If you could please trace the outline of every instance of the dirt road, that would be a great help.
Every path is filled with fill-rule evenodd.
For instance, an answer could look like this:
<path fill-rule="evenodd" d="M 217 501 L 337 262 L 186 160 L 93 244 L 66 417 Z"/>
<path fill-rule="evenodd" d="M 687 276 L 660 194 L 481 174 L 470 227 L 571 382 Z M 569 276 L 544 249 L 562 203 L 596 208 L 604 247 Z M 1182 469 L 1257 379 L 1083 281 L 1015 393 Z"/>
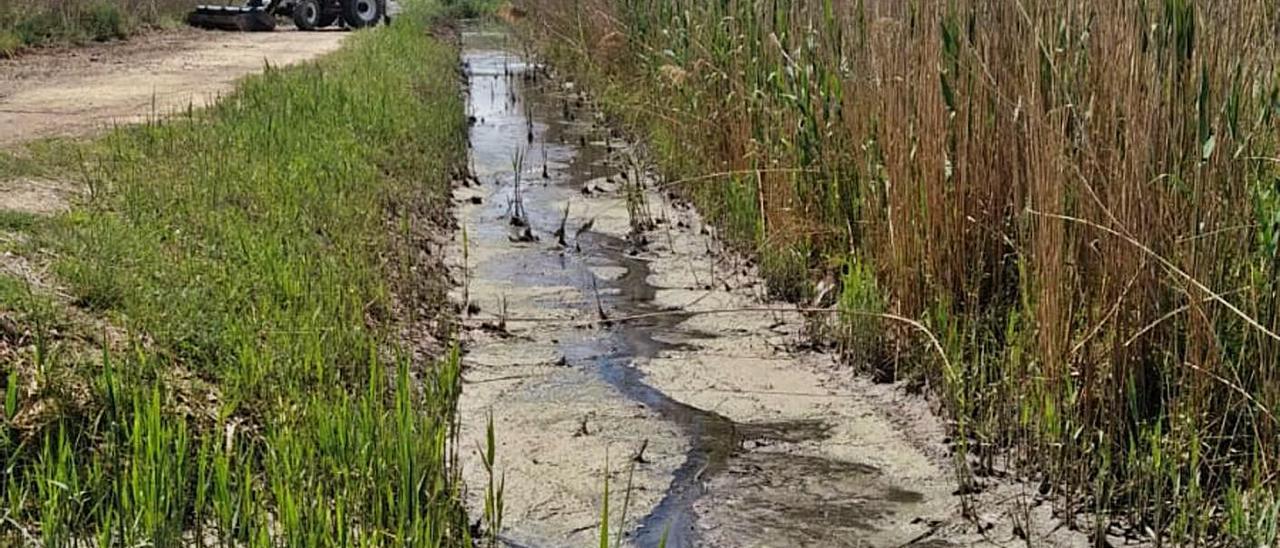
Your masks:
<path fill-rule="evenodd" d="M 204 106 L 232 89 L 237 78 L 263 70 L 265 62 L 277 66 L 306 61 L 336 50 L 350 33 L 338 31 L 302 33 L 289 28 L 267 33 L 237 33 L 183 29 L 143 36 L 124 42 L 42 52 L 0 62 L 0 148 L 43 137 L 83 135 L 114 124 L 144 121 L 154 114 L 163 115 L 195 106 Z"/>

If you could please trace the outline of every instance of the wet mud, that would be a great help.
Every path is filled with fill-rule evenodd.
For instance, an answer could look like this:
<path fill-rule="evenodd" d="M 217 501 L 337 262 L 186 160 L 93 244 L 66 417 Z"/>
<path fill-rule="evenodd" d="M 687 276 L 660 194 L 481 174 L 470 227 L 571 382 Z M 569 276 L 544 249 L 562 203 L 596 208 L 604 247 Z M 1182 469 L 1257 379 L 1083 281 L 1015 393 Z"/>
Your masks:
<path fill-rule="evenodd" d="M 613 133 L 577 87 L 531 61 L 505 32 L 491 28 L 468 27 L 463 33 L 463 69 L 467 77 L 472 174 L 454 190 L 460 230 L 447 254 L 456 287 L 452 296 L 464 313 L 464 390 L 460 408 L 464 478 L 471 487 L 488 483 L 478 452 L 489 420 L 493 420 L 506 503 L 501 538 L 511 546 L 586 546 L 598 542 L 605 475 L 610 476 L 610 532 L 626 545 L 655 546 L 665 537 L 668 546 L 897 546 L 923 540 L 948 546 L 937 531 L 959 505 L 944 457 L 923 451 L 854 384 L 833 381 L 831 357 L 799 351 L 803 320 L 794 313 L 722 313 L 718 311 L 764 306 L 763 288 L 749 264 L 724 249 L 693 209 L 666 194 L 634 146 Z M 474 487 L 468 495 L 475 516 L 481 516 L 483 493 Z"/>

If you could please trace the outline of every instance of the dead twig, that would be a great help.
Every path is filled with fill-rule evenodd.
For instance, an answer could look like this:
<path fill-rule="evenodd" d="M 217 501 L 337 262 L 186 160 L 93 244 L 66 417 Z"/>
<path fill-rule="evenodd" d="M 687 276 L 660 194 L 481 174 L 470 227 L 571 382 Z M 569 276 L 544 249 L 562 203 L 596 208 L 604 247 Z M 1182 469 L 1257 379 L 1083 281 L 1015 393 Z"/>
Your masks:
<path fill-rule="evenodd" d="M 562 218 L 558 228 L 554 234 L 557 238 L 558 244 L 562 247 L 567 247 L 566 236 L 566 225 L 570 210 L 570 206 L 571 202 L 566 202 L 563 212 Z"/>
<path fill-rule="evenodd" d="M 636 453 L 631 460 L 636 463 L 641 464 L 647 464 L 649 461 L 644 457 L 644 453 L 649 443 L 649 441 L 646 437 L 643 441 L 640 447 Z"/>

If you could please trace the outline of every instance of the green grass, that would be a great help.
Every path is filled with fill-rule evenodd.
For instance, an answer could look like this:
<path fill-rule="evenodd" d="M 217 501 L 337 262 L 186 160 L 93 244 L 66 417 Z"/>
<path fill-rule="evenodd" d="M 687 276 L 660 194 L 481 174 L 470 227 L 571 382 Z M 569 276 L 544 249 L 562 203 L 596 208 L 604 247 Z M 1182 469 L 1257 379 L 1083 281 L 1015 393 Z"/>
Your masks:
<path fill-rule="evenodd" d="M 0 30 L 0 58 L 6 58 L 14 56 L 25 44 L 23 38 L 13 30 Z"/>
<path fill-rule="evenodd" d="M 0 210 L 0 231 L 22 232 L 30 230 L 41 223 L 41 217 L 35 214 L 17 211 L 4 210 Z"/>
<path fill-rule="evenodd" d="M 450 174 L 465 159 L 465 120 L 455 78 L 456 51 L 426 36 L 426 8 L 417 4 L 392 27 L 353 34 L 342 50 L 319 62 L 251 77 L 217 107 L 167 122 L 119 130 L 93 142 L 60 144 L 75 153 L 45 157 L 36 146 L 20 171 L 74 173 L 93 190 L 83 206 L 48 223 L 6 217 L 5 225 L 24 231 L 53 257 L 53 272 L 70 293 L 64 303 L 119 327 L 119 336 L 104 337 L 95 356 L 47 350 L 71 343 L 63 331 L 34 319 L 37 306 L 7 296 L 34 293 L 0 276 L 0 312 L 19 319 L 34 335 L 3 363 L 6 410 L 0 445 L 7 480 L 0 485 L 0 545 L 31 535 L 50 546 L 88 538 L 119 545 L 171 545 L 196 539 L 215 545 L 362 545 L 457 546 L 470 544 L 452 447 L 459 374 L 457 352 L 420 364 L 397 335 L 400 326 L 419 318 L 394 312 L 440 307 L 403 300 L 439 298 L 440 288 L 401 274 L 416 271 L 413 230 L 444 210 Z"/>
<path fill-rule="evenodd" d="M 475 18 L 493 14 L 498 7 L 504 3 L 504 0 L 441 0 L 444 11 L 449 17 L 460 18 Z"/>

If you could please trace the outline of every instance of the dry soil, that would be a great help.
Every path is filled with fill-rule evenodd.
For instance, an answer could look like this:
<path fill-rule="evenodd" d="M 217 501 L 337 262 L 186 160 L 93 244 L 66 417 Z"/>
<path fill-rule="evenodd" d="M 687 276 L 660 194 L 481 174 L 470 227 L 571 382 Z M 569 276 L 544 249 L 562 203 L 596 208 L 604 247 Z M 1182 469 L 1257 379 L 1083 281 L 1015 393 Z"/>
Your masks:
<path fill-rule="evenodd" d="M 134 123 L 193 107 L 204 107 L 232 89 L 239 78 L 263 70 L 265 65 L 281 66 L 309 60 L 336 50 L 349 33 L 340 31 L 304 32 L 286 29 L 262 33 L 245 33 L 181 29 L 140 36 L 129 41 L 74 48 L 44 50 L 0 62 L 0 144 L 2 148 L 39 138 L 79 136 L 120 123 Z"/>

